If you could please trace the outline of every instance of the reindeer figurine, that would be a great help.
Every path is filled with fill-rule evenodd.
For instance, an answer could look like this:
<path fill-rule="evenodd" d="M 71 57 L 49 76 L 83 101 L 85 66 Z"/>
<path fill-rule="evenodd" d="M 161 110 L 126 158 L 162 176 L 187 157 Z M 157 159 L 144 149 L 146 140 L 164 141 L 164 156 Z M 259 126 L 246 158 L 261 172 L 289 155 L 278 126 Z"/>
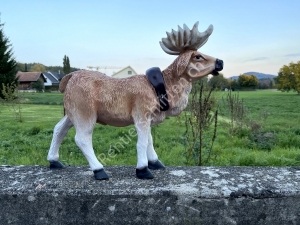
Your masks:
<path fill-rule="evenodd" d="M 98 160 L 94 152 L 92 141 L 93 129 L 96 123 L 120 127 L 134 124 L 138 135 L 137 146 L 137 156 L 136 177 L 142 179 L 152 179 L 153 176 L 149 169 L 164 169 L 165 167 L 158 157 L 154 149 L 151 131 L 151 126 L 161 123 L 166 117 L 179 115 L 186 107 L 188 102 L 188 96 L 192 87 L 192 82 L 200 79 L 209 74 L 216 75 L 223 69 L 223 61 L 196 51 L 206 43 L 213 30 L 212 24 L 205 32 L 198 32 L 198 21 L 191 30 L 184 24 L 183 29 L 178 25 L 178 31 L 167 32 L 167 38 L 162 38 L 160 45 L 167 54 L 179 55 L 170 66 L 161 72 L 158 68 L 149 69 L 145 75 L 137 75 L 120 79 L 107 76 L 98 72 L 82 70 L 73 72 L 65 76 L 60 83 L 59 89 L 64 95 L 64 101 L 65 115 L 54 128 L 53 137 L 47 159 L 50 163 L 50 169 L 61 169 L 65 167 L 59 162 L 59 148 L 69 129 L 74 125 L 76 130 L 75 141 L 88 161 L 90 166 L 94 173 L 95 180 L 105 180 L 109 179 L 102 165 Z"/>

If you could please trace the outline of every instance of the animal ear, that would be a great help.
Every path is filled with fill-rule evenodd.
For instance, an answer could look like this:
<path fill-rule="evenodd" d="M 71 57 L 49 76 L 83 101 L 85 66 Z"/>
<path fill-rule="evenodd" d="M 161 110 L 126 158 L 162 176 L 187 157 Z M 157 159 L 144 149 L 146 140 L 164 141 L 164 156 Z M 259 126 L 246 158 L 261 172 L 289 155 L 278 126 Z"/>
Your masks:
<path fill-rule="evenodd" d="M 176 60 L 176 72 L 178 76 L 182 75 L 186 69 L 187 66 L 190 60 L 193 53 L 193 51 L 187 51 L 182 53 L 181 53 Z"/>

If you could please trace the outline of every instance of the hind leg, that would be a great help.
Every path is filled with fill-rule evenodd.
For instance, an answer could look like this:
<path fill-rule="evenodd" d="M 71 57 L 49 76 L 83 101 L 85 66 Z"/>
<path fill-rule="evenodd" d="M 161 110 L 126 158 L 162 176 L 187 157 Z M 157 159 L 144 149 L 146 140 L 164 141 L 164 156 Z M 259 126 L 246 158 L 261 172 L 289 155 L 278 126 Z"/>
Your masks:
<path fill-rule="evenodd" d="M 103 166 L 98 160 L 94 152 L 94 150 L 92 144 L 92 135 L 95 122 L 91 121 L 79 121 L 81 122 L 77 124 L 75 123 L 74 125 L 76 130 L 75 141 L 77 145 L 81 150 L 88 161 L 91 168 L 93 170 L 95 179 L 100 180 L 105 180 L 109 179 L 108 175 L 104 172 Z"/>
<path fill-rule="evenodd" d="M 56 125 L 54 129 L 53 136 L 50 148 L 48 153 L 47 160 L 50 161 L 50 169 L 59 169 L 63 168 L 63 165 L 58 161 L 59 157 L 59 148 L 64 138 L 68 132 L 68 131 L 73 125 L 67 115 L 65 115 Z"/>

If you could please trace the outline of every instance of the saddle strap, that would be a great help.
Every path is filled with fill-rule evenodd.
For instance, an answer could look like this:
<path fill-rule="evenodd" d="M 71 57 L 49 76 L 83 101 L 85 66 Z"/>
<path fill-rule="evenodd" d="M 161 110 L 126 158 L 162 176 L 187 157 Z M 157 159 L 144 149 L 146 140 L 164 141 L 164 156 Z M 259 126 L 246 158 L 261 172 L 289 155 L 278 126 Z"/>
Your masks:
<path fill-rule="evenodd" d="M 160 104 L 160 109 L 161 111 L 165 111 L 169 109 L 169 105 L 167 92 L 166 91 L 165 82 L 161 71 L 160 68 L 156 67 L 152 67 L 146 71 L 146 76 L 147 78 L 154 88 Z"/>

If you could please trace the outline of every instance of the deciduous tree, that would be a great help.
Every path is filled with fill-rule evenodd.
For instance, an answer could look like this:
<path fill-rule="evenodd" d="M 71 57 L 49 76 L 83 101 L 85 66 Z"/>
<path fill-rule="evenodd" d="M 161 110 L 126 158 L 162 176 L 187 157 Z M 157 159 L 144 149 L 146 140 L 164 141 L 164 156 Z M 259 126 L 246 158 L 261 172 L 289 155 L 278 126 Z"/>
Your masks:
<path fill-rule="evenodd" d="M 259 83 L 259 82 L 256 76 L 252 75 L 247 75 L 243 74 L 239 76 L 238 81 L 240 87 L 245 88 L 249 88 L 254 89 Z"/>
<path fill-rule="evenodd" d="M 208 83 L 210 87 L 212 87 L 214 89 L 218 89 L 222 90 L 228 87 L 229 85 L 229 81 L 223 76 L 224 75 L 220 73 L 218 76 L 214 76 L 210 79 Z"/>
<path fill-rule="evenodd" d="M 35 64 L 30 68 L 30 72 L 45 72 L 46 70 L 46 68 L 43 64 L 37 63 Z"/>
<path fill-rule="evenodd" d="M 229 89 L 231 89 L 233 91 L 240 89 L 240 87 L 237 81 L 238 80 L 232 79 L 230 80 L 229 81 Z"/>
<path fill-rule="evenodd" d="M 45 87 L 44 86 L 44 81 L 42 79 L 38 79 L 37 81 L 32 83 L 31 86 L 31 88 L 35 89 L 39 92 L 42 92 L 43 91 Z"/>
<path fill-rule="evenodd" d="M 16 75 L 16 67 L 17 63 L 14 58 L 13 56 L 12 47 L 10 43 L 8 38 L 4 35 L 3 26 L 5 25 L 1 24 L 1 18 L 0 20 L 0 98 L 4 98 L 4 97 L 2 93 L 3 90 L 3 86 L 15 84 L 16 85 L 18 84 L 18 80 L 15 75 Z"/>
<path fill-rule="evenodd" d="M 278 90 L 284 91 L 288 91 L 293 90 L 300 94 L 300 61 L 299 61 L 296 63 L 291 62 L 289 65 L 284 65 L 280 70 L 276 79 L 277 83 L 277 86 Z"/>

